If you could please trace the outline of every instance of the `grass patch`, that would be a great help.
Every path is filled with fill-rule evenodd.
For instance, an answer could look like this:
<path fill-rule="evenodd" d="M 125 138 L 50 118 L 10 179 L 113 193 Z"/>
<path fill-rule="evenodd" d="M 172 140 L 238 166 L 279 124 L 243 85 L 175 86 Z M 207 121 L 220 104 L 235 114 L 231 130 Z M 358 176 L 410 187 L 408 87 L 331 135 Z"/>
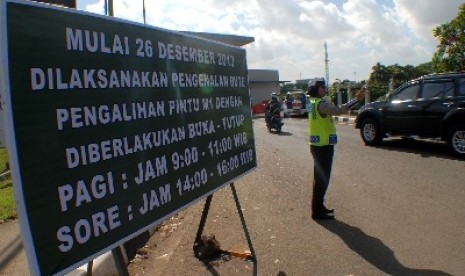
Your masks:
<path fill-rule="evenodd" d="M 2 173 L 8 170 L 9 168 L 8 162 L 9 162 L 8 156 L 8 152 L 7 152 L 6 148 L 0 148 L 0 173 Z"/>
<path fill-rule="evenodd" d="M 17 218 L 17 209 L 16 202 L 14 194 L 13 183 L 10 177 L 1 181 L 0 182 L 0 223 L 5 220 L 9 219 L 13 219 Z M 0 148 L 0 173 L 6 172 L 9 168 L 8 163 L 8 154 L 5 148 Z"/>
<path fill-rule="evenodd" d="M 6 180 L 0 182 L 0 222 L 4 220 L 17 218 L 17 213 L 16 202 L 14 194 L 13 185 L 13 184 L 10 178 Z"/>

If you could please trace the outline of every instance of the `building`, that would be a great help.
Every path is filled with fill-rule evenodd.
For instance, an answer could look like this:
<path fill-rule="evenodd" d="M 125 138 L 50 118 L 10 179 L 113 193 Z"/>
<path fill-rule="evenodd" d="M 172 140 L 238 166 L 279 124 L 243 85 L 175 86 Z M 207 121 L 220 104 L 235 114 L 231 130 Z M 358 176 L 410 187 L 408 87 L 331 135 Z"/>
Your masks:
<path fill-rule="evenodd" d="M 249 77 L 249 84 L 251 99 L 251 105 L 256 104 L 266 100 L 270 100 L 270 94 L 274 92 L 279 94 L 280 90 L 279 74 L 277 70 L 248 69 Z"/>
<path fill-rule="evenodd" d="M 323 77 L 319 77 L 315 78 L 311 78 L 296 80 L 296 84 L 304 85 L 307 86 L 309 81 L 311 81 L 312 79 L 312 81 L 324 79 Z"/>
<path fill-rule="evenodd" d="M 279 74 L 277 70 L 257 69 L 248 69 L 249 83 L 251 99 L 251 105 L 257 104 L 270 99 L 270 94 L 273 92 L 280 93 L 280 87 Z M 220 34 L 197 32 L 189 32 L 185 31 L 185 33 L 228 44 L 240 47 L 254 42 L 254 37 L 248 37 L 232 35 Z"/>

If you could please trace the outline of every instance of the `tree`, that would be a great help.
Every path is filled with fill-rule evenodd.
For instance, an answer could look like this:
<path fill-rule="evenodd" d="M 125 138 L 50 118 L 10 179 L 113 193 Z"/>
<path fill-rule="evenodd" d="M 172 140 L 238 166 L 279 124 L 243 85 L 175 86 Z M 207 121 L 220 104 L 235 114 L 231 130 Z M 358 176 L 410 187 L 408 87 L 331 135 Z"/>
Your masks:
<path fill-rule="evenodd" d="M 420 76 L 430 74 L 434 72 L 435 72 L 434 65 L 433 61 L 431 61 L 426 63 L 420 64 L 416 67 L 415 66 L 416 73 L 420 75 Z"/>
<path fill-rule="evenodd" d="M 433 35 L 438 38 L 439 42 L 438 49 L 434 54 L 432 59 L 436 72 L 465 71 L 465 59 L 464 55 L 465 49 L 465 4 L 462 4 L 459 8 L 459 12 L 456 18 L 449 22 L 436 27 L 433 31 Z"/>
<path fill-rule="evenodd" d="M 371 94 L 372 100 L 377 100 L 388 92 L 388 83 L 392 77 L 393 69 L 381 64 L 379 62 L 372 67 L 372 71 L 370 75 L 368 88 Z"/>
<path fill-rule="evenodd" d="M 430 74 L 434 71 L 433 69 L 432 62 L 421 64 L 415 67 L 411 65 L 402 66 L 398 64 L 391 65 L 387 66 L 378 63 L 372 67 L 372 71 L 370 75 L 368 87 L 371 94 L 372 100 L 379 100 L 383 98 L 389 92 L 390 85 L 392 80 L 392 88 L 394 89 L 398 87 L 405 82 L 425 75 Z"/>

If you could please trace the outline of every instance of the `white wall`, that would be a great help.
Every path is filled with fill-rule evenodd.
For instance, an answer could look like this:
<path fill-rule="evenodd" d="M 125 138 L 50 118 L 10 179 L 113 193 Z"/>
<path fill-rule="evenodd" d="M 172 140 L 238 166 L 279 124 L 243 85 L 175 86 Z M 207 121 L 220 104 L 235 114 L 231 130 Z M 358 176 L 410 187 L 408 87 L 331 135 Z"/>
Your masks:
<path fill-rule="evenodd" d="M 248 70 L 249 78 L 249 83 L 251 98 L 251 105 L 256 104 L 261 102 L 265 100 L 270 100 L 270 95 L 274 92 L 279 94 L 280 90 L 279 81 L 279 74 L 277 70 L 269 70 L 253 69 Z"/>
<path fill-rule="evenodd" d="M 271 93 L 275 92 L 279 94 L 279 88 L 280 90 L 279 83 L 277 82 L 249 82 L 251 98 L 252 105 L 255 104 L 259 103 L 265 100 L 269 101 L 271 97 Z"/>

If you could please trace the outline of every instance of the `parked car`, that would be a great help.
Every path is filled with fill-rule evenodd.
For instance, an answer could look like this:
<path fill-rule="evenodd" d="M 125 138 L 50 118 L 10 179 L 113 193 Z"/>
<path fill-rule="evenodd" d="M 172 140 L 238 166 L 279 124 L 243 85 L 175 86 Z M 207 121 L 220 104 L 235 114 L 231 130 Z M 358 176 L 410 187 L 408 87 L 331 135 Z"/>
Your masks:
<path fill-rule="evenodd" d="M 387 96 L 387 100 L 369 103 L 361 108 L 356 119 L 355 127 L 360 129 L 361 137 L 367 146 L 379 145 L 386 136 L 400 136 L 424 138 L 436 138 L 447 142 L 452 152 L 461 157 L 465 157 L 465 72 L 463 73 L 431 74 L 406 82 Z"/>
<path fill-rule="evenodd" d="M 293 116 L 301 116 L 307 114 L 307 100 L 306 93 L 302 90 L 297 90 L 293 91 L 290 91 L 286 93 L 286 98 L 284 101 L 284 109 L 283 109 L 285 118 L 286 117 Z"/>

